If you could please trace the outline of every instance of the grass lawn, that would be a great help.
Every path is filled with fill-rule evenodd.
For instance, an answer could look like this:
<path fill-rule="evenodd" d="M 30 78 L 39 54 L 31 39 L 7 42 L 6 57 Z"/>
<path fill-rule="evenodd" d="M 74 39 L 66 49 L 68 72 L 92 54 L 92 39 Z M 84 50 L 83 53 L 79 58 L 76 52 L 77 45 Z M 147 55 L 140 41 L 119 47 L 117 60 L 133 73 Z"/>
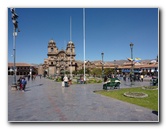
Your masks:
<path fill-rule="evenodd" d="M 127 102 L 138 105 L 144 107 L 151 109 L 155 111 L 158 111 L 158 90 L 159 89 L 155 90 L 142 89 L 142 87 L 136 87 L 134 88 L 124 88 L 115 90 L 111 90 L 105 91 L 107 90 L 98 91 L 94 92 L 96 93 L 104 95 L 110 97 L 121 100 Z M 142 92 L 149 95 L 147 96 L 149 97 L 141 98 L 133 98 L 127 97 L 123 95 L 126 92 Z M 157 88 L 157 86 L 154 87 Z"/>

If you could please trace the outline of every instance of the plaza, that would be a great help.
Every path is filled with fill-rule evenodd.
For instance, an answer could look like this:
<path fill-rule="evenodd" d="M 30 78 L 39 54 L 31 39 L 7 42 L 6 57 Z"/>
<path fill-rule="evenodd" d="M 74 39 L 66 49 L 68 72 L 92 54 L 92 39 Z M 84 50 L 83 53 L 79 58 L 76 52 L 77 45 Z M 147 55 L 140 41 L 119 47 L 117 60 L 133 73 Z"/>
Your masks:
<path fill-rule="evenodd" d="M 107 97 L 94 93 L 94 91 L 102 90 L 102 83 L 96 84 L 76 84 L 69 87 L 62 87 L 60 82 L 56 82 L 45 78 L 36 77 L 36 79 L 32 81 L 32 80 L 28 81 L 25 92 L 19 91 L 11 91 L 11 85 L 13 80 L 13 76 L 8 76 L 8 121 L 11 122 L 158 122 L 159 120 L 158 115 L 154 114 L 152 110 L 145 108 L 132 104 L 127 103 L 122 101 Z M 145 81 L 143 82 L 135 82 L 135 86 L 149 85 L 149 81 Z M 130 82 L 125 82 L 127 83 L 122 82 L 121 88 L 126 88 L 130 87 Z"/>
<path fill-rule="evenodd" d="M 86 8 L 86 19 L 88 19 L 86 23 L 89 31 L 85 31 L 85 9 L 77 8 L 79 9 L 36 9 L 25 9 L 17 8 L 19 16 L 23 16 L 19 19 L 20 25 L 18 28 L 18 16 L 15 9 L 11 7 L 11 10 L 8 9 L 8 16 L 12 14 L 12 21 L 14 26 L 9 25 L 9 32 L 13 31 L 13 35 L 9 34 L 9 44 L 13 39 L 13 50 L 12 57 L 9 57 L 8 64 L 8 121 L 11 122 L 159 122 L 158 112 L 142 107 L 98 94 L 95 91 L 103 90 L 104 75 L 114 78 L 116 76 L 125 78 L 121 82 L 120 89 L 141 86 L 150 86 L 150 81 L 148 80 L 142 82 L 138 81 L 134 82 L 136 80 L 140 80 L 140 75 L 151 78 L 158 75 L 158 52 L 156 48 L 158 48 L 158 8 L 146 9 L 116 9 L 96 9 Z M 36 77 L 36 79 L 29 80 L 26 87 L 25 92 L 16 90 L 16 82 L 20 75 L 23 76 Z M 23 22 L 24 10 L 31 16 L 36 12 L 35 17 L 33 20 L 34 30 L 29 34 L 27 26 L 21 26 Z M 87 81 L 87 75 L 96 79 L 96 77 L 100 78 L 100 83 L 84 84 L 77 84 L 79 79 L 74 76 L 80 76 L 80 80 Z M 62 87 L 62 83 L 57 81 L 58 80 L 62 81 L 64 78 L 59 79 L 59 77 L 66 75 L 70 77 L 69 82 L 73 82 L 74 78 L 76 83 L 74 83 L 68 87 Z M 51 17 L 46 21 L 38 19 L 45 13 Z M 102 12 L 100 16 L 94 17 L 97 11 Z M 137 19 L 138 17 L 137 12 L 141 13 L 139 20 L 143 20 L 139 23 Z M 149 13 L 153 16 L 146 21 L 144 17 L 149 17 Z M 18 40 L 17 50 L 17 56 L 16 53 L 16 36 Z M 38 47 L 37 51 L 32 51 L 34 47 Z M 92 23 L 88 21 L 93 21 L 94 26 L 90 26 Z M 133 19 L 132 23 L 129 22 L 128 19 Z M 19 40 L 23 36 L 22 34 L 26 35 L 23 39 Z M 31 50 L 26 53 L 20 51 Z M 12 49 L 11 45 L 9 45 L 8 50 Z M 150 60 L 141 60 L 142 57 Z M 103 24 L 99 26 L 96 21 Z M 42 28 L 48 28 L 44 31 L 40 29 Z M 34 65 L 30 64 L 26 64 L 32 61 Z M 36 28 L 39 24 L 43 27 Z M 140 38 L 130 38 L 133 37 L 137 37 L 139 34 Z M 118 11 L 122 13 L 114 15 Z M 152 28 L 155 33 L 151 34 Z M 124 11 L 126 12 L 126 16 L 124 18 Z M 109 16 L 109 19 L 105 18 L 103 14 L 107 17 Z M 86 42 L 85 41 L 85 34 L 87 35 Z M 25 46 L 20 45 L 21 41 Z M 17 33 L 20 32 L 19 27 L 23 33 Z M 40 63 L 42 59 L 45 63 Z M 131 12 L 137 15 L 131 15 Z M 73 16 L 73 25 L 71 16 Z M 21 63 L 21 61 L 27 62 L 27 63 Z M 64 19 L 58 19 L 63 17 L 64 15 Z M 70 15 L 70 23 L 68 20 Z M 52 38 L 55 37 L 55 42 Z M 23 42 L 28 41 L 28 44 Z M 85 42 L 86 44 L 86 52 L 85 49 Z M 117 21 L 124 21 L 120 23 Z M 130 34 L 125 32 L 132 32 Z M 127 77 L 129 80 L 125 81 Z M 147 24 L 153 22 L 153 24 Z M 139 24 L 143 22 L 145 24 Z M 71 28 L 69 30 L 65 28 Z M 147 32 L 143 30 L 149 30 Z M 146 41 L 143 37 L 146 37 Z M 13 63 L 10 63 L 12 59 Z"/>

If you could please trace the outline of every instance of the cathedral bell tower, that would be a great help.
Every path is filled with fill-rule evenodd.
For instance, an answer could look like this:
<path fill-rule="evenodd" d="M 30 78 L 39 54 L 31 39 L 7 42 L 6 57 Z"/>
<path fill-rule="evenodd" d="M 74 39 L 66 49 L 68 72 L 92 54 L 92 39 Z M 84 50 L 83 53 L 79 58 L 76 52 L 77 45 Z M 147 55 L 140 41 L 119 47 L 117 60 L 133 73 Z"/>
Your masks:
<path fill-rule="evenodd" d="M 75 52 L 75 47 L 73 42 L 71 41 L 69 41 L 67 45 L 66 52 L 66 53 L 68 57 L 69 65 L 68 70 L 70 71 L 70 75 L 72 79 L 72 72 L 75 71 L 75 55 L 76 57 Z"/>
<path fill-rule="evenodd" d="M 56 43 L 52 40 L 50 40 L 48 44 L 48 56 L 54 54 L 58 53 L 58 48 L 56 47 Z"/>
<path fill-rule="evenodd" d="M 48 59 L 48 63 L 47 61 L 48 65 L 48 74 L 50 75 L 54 75 L 56 72 L 56 67 L 55 69 L 56 61 L 55 62 L 56 58 L 55 58 L 58 52 L 58 47 L 57 49 L 56 44 L 54 40 L 50 40 L 48 44 L 48 55 L 47 53 Z"/>

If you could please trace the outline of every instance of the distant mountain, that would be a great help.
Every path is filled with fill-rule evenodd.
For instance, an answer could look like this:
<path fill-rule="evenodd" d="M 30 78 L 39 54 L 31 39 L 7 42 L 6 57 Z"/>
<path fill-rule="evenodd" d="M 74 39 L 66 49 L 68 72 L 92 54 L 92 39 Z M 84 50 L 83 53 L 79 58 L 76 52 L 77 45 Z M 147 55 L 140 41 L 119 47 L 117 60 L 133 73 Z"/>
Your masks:
<path fill-rule="evenodd" d="M 123 63 L 128 62 L 127 58 L 126 60 L 121 59 L 123 60 L 116 60 L 115 62 L 113 61 L 103 61 L 106 63 L 110 63 L 115 64 L 113 63 L 120 65 L 125 64 Z M 154 59 L 143 59 L 145 60 L 141 60 L 140 62 L 144 63 L 148 63 L 152 60 Z M 91 62 L 95 62 L 93 63 L 100 62 L 101 62 L 101 60 L 95 60 L 93 61 L 89 61 Z"/>
<path fill-rule="evenodd" d="M 31 63 L 30 65 L 37 66 L 37 68 L 40 64 Z"/>
<path fill-rule="evenodd" d="M 114 64 L 114 63 L 120 65 L 121 65 L 126 62 L 128 62 L 128 60 L 118 60 L 114 61 L 109 61 Z"/>

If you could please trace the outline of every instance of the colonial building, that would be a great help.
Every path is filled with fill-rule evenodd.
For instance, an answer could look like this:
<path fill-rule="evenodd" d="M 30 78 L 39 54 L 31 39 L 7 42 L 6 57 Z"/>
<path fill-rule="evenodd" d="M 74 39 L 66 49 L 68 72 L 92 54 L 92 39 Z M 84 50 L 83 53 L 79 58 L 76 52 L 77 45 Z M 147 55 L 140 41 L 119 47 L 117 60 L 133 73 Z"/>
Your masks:
<path fill-rule="evenodd" d="M 44 59 L 44 64 L 41 66 L 39 66 L 39 74 L 52 76 L 52 75 L 65 73 L 66 72 L 73 73 L 71 72 L 76 70 L 75 55 L 76 57 L 75 50 L 75 46 L 73 42 L 71 41 L 69 41 L 66 47 L 66 50 L 58 50 L 57 45 L 56 47 L 56 42 L 54 40 L 50 40 L 48 43 L 48 52 L 47 54 L 48 58 L 46 59 Z"/>
<path fill-rule="evenodd" d="M 16 75 L 29 75 L 27 74 L 33 75 L 37 75 L 38 73 L 38 68 L 35 66 L 30 64 L 24 63 L 17 63 L 15 64 L 16 68 Z M 8 63 L 8 75 L 14 75 L 14 72 L 13 65 L 14 67 L 13 63 Z"/>
<path fill-rule="evenodd" d="M 92 70 L 90 69 L 97 68 L 102 69 L 102 65 L 103 65 L 104 70 L 105 68 L 116 69 L 116 73 L 130 73 L 131 68 L 132 66 L 132 62 L 130 62 L 126 60 L 126 61 L 106 62 L 105 62 L 102 64 L 102 61 L 86 61 L 85 65 L 86 69 Z M 149 75 L 156 75 L 158 72 L 158 62 L 145 61 L 147 62 L 141 61 L 143 62 L 135 62 L 133 65 L 133 69 L 135 74 L 139 73 Z M 80 62 L 76 61 L 77 63 L 78 64 L 79 64 L 77 69 L 80 70 L 78 69 L 83 69 L 83 62 L 79 61 Z"/>

